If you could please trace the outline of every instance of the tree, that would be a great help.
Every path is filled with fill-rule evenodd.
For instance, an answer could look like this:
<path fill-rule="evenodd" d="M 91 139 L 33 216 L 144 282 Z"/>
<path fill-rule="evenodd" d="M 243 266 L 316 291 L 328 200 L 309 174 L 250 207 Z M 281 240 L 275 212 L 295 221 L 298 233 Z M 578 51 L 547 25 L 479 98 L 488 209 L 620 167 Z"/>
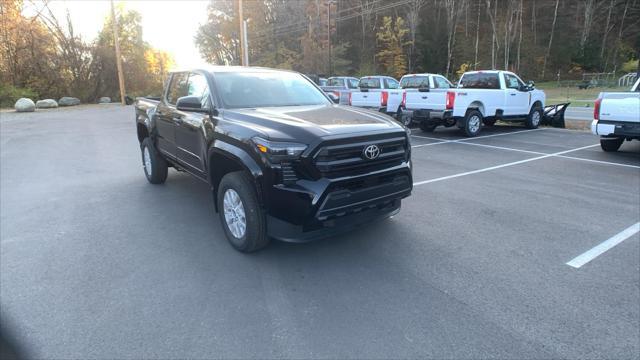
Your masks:
<path fill-rule="evenodd" d="M 413 72 L 415 65 L 417 55 L 416 50 L 416 37 L 418 29 L 419 22 L 425 20 L 420 18 L 420 12 L 422 7 L 426 4 L 426 0 L 411 0 L 407 5 L 407 22 L 409 30 L 409 37 L 410 41 L 408 59 L 408 71 Z"/>
<path fill-rule="evenodd" d="M 407 65 L 407 57 L 404 50 L 406 46 L 410 45 L 411 41 L 407 39 L 409 31 L 406 27 L 404 21 L 401 17 L 397 17 L 394 21 L 390 16 L 385 16 L 382 20 L 382 25 L 376 35 L 380 44 L 377 58 L 387 74 L 399 78 L 406 73 Z"/>
<path fill-rule="evenodd" d="M 240 37 L 237 16 L 237 10 L 235 6 L 236 1 L 232 0 L 221 0 L 219 1 L 211 2 L 207 8 L 208 18 L 206 23 L 200 26 L 195 37 L 195 42 L 203 59 L 210 63 L 222 65 L 239 65 L 240 53 Z"/>
<path fill-rule="evenodd" d="M 550 33 L 548 45 L 546 51 L 544 58 L 544 62 L 543 64 L 541 78 L 544 79 L 545 77 L 545 72 L 547 63 L 551 50 L 555 28 L 557 17 L 559 2 L 559 0 L 556 0 L 554 13 L 553 20 Z"/>

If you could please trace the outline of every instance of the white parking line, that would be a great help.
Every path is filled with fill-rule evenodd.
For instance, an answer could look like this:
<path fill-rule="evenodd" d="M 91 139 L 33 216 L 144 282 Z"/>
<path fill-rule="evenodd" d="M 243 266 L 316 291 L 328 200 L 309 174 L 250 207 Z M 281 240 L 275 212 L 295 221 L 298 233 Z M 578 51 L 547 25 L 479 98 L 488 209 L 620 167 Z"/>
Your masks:
<path fill-rule="evenodd" d="M 558 155 L 556 157 L 569 159 L 583 161 L 596 163 L 608 165 L 612 165 L 626 167 L 638 169 L 640 169 L 640 166 L 633 165 L 620 163 L 612 162 L 597 160 L 582 158 L 570 156 Z"/>
<path fill-rule="evenodd" d="M 531 129 L 516 131 L 512 132 L 495 134 L 483 136 L 466 138 L 456 140 L 456 142 L 460 142 L 473 140 L 486 138 L 509 135 L 522 133 L 529 132 L 545 130 L 545 128 L 537 128 L 535 129 Z"/>
<path fill-rule="evenodd" d="M 445 143 L 455 143 L 483 147 L 509 151 L 519 152 L 532 154 L 539 155 L 551 155 L 555 157 L 575 160 L 596 163 L 606 165 L 618 166 L 631 168 L 640 169 L 640 166 L 628 164 L 598 160 L 577 157 L 561 155 L 556 155 L 540 152 L 499 146 L 475 143 L 467 142 L 461 142 L 466 139 L 460 140 L 447 140 L 434 143 L 422 144 L 412 146 L 412 148 L 417 148 L 427 146 L 440 144 Z"/>
<path fill-rule="evenodd" d="M 504 164 L 485 168 L 467 172 L 456 174 L 438 178 L 416 182 L 412 185 L 417 186 L 440 181 L 475 174 L 489 171 L 520 164 L 538 160 L 568 153 L 581 150 L 592 147 L 598 146 L 601 144 L 595 144 L 591 145 L 585 146 L 582 147 L 544 155 L 532 158 L 527 159 Z"/>
<path fill-rule="evenodd" d="M 568 265 L 575 268 L 579 268 L 591 261 L 597 257 L 640 231 L 640 221 L 614 236 L 589 250 L 566 263 Z"/>
<path fill-rule="evenodd" d="M 469 145 L 483 147 L 496 149 L 503 150 L 520 152 L 533 154 L 538 155 L 548 155 L 548 153 L 545 153 L 533 151 L 518 149 L 505 147 L 490 145 L 474 143 L 465 142 L 464 145 Z"/>
<path fill-rule="evenodd" d="M 457 142 L 461 142 L 480 139 L 492 137 L 509 135 L 522 133 L 526 132 L 546 130 L 545 128 L 538 128 L 536 129 L 531 129 L 509 132 L 496 134 L 474 137 L 466 138 L 450 140 L 440 138 L 418 135 L 411 134 L 412 137 L 420 138 L 439 141 L 442 143 Z"/>
<path fill-rule="evenodd" d="M 449 143 L 451 141 L 440 141 L 442 142 L 429 143 L 425 144 L 413 145 L 412 148 L 418 148 L 428 146 L 441 144 L 445 143 Z"/>
<path fill-rule="evenodd" d="M 449 140 L 440 138 L 430 137 L 426 136 L 418 135 L 411 134 L 412 137 L 427 139 L 432 140 L 436 140 L 442 142 L 451 142 L 455 140 Z"/>

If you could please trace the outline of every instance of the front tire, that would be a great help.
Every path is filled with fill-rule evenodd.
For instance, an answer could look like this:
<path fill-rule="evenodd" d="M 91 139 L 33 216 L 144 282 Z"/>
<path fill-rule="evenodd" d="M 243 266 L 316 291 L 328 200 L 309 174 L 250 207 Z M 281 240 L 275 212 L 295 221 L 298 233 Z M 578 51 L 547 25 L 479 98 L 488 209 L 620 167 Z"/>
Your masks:
<path fill-rule="evenodd" d="M 463 120 L 462 119 L 461 129 L 467 137 L 473 137 L 477 136 L 480 132 L 482 126 L 483 118 L 482 114 L 479 110 L 472 109 L 467 112 Z"/>
<path fill-rule="evenodd" d="M 247 253 L 256 251 L 268 245 L 269 241 L 266 229 L 266 220 L 264 212 L 260 206 L 256 189 L 253 183 L 249 177 L 244 171 L 230 173 L 224 176 L 221 181 L 217 193 L 217 200 L 220 219 L 227 238 L 230 244 L 238 251 Z"/>
<path fill-rule="evenodd" d="M 148 137 L 143 140 L 141 144 L 141 149 L 142 161 L 145 174 L 148 181 L 153 184 L 161 184 L 166 181 L 168 173 L 168 165 L 166 161 L 155 148 L 151 139 Z"/>
<path fill-rule="evenodd" d="M 608 152 L 614 152 L 618 151 L 618 150 L 624 141 L 626 139 L 622 138 L 601 138 L 600 141 L 601 147 L 603 151 Z"/>
<path fill-rule="evenodd" d="M 535 129 L 539 126 L 542 119 L 542 109 L 538 107 L 535 107 L 531 109 L 531 110 L 525 121 L 525 126 L 530 129 Z"/>

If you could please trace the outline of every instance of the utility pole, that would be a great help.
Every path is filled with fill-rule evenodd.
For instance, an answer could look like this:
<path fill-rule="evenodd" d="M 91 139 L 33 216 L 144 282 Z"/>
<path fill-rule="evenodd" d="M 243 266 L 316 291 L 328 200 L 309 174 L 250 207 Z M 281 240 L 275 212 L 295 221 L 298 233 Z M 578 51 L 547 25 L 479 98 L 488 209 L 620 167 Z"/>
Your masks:
<path fill-rule="evenodd" d="M 328 50 L 328 64 L 329 64 L 327 77 L 328 76 L 332 76 L 332 56 L 331 52 L 332 48 L 331 43 L 331 20 L 330 16 L 331 12 L 331 6 L 333 2 L 332 0 L 328 0 L 327 9 L 327 28 Z"/>
<path fill-rule="evenodd" d="M 241 50 L 240 59 L 240 63 L 243 67 L 247 65 L 244 60 L 245 49 L 246 43 L 245 45 L 244 31 L 243 10 L 243 0 L 238 0 L 238 12 L 239 16 L 240 36 L 240 42 Z"/>
<path fill-rule="evenodd" d="M 125 94 L 125 88 L 121 58 L 119 42 L 118 30 L 118 26 L 117 21 L 113 0 L 111 0 L 111 6 L 113 29 L 113 33 L 115 45 L 116 58 L 117 70 L 118 74 L 119 86 L 121 101 L 122 105 L 126 105 Z"/>
<path fill-rule="evenodd" d="M 248 44 L 248 37 L 247 32 L 248 34 L 247 27 L 248 22 L 247 20 L 243 20 L 243 39 L 244 43 L 243 50 L 243 61 L 245 66 L 250 66 L 249 62 L 248 49 L 249 45 Z"/>

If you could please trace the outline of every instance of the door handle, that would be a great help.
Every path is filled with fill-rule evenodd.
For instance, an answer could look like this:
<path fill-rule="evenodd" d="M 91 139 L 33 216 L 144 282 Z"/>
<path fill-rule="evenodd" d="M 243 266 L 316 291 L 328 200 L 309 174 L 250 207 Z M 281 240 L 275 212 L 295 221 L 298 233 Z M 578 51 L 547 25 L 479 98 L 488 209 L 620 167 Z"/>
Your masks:
<path fill-rule="evenodd" d="M 509 94 L 512 96 L 516 96 L 516 94 L 514 93 Z"/>

